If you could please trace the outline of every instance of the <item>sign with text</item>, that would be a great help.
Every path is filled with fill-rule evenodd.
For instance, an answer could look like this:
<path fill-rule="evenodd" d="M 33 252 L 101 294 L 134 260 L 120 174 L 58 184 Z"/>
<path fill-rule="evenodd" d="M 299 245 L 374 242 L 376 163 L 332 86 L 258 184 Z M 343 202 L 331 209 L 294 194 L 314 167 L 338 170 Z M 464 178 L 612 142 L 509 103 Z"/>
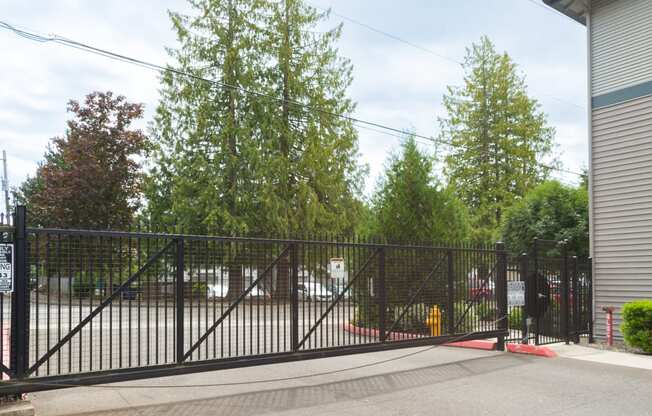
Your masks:
<path fill-rule="evenodd" d="M 4 244 L 0 244 L 0 293 L 9 293 L 13 292 L 14 272 L 14 248 L 13 244 L 2 243 Z"/>
<path fill-rule="evenodd" d="M 331 278 L 342 280 L 345 278 L 345 263 L 343 258 L 331 258 L 329 264 L 330 268 L 330 272 Z"/>
<path fill-rule="evenodd" d="M 525 282 L 521 281 L 511 281 L 507 283 L 508 306 L 525 306 Z"/>

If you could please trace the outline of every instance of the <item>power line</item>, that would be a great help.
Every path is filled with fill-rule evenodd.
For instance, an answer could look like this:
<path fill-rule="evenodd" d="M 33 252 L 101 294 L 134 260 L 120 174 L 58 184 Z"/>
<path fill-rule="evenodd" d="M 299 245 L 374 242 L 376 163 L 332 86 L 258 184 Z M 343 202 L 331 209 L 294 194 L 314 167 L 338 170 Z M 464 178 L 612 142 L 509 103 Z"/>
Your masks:
<path fill-rule="evenodd" d="M 328 9 L 318 6 L 312 3 L 311 6 L 323 11 L 328 11 L 333 15 L 374 32 L 429 54 L 456 64 L 463 65 L 463 62 L 437 52 L 433 50 L 400 37 L 350 17 L 334 11 L 332 8 Z M 566 105 L 573 106 L 584 111 L 585 108 L 580 105 L 564 99 L 545 93 L 541 93 L 540 95 L 546 96 Z M 560 13 L 547 7 L 537 3 L 534 3 L 545 8 L 552 12 Z"/>
<path fill-rule="evenodd" d="M 380 129 L 401 135 L 400 137 L 410 136 L 436 144 L 440 144 L 453 147 L 460 147 L 451 142 L 423 135 L 416 132 L 389 126 L 376 122 L 361 119 L 344 114 L 339 114 L 293 100 L 274 96 L 216 80 L 207 79 L 201 76 L 179 70 L 168 66 L 164 66 L 145 61 L 141 59 L 131 57 L 53 34 L 46 36 L 20 29 L 4 21 L 0 21 L 0 27 L 10 31 L 24 38 L 41 43 L 55 43 L 118 61 L 135 65 L 161 73 L 170 73 L 232 90 L 235 90 L 261 98 L 281 103 L 300 107 L 303 111 L 307 110 L 320 113 L 331 117 L 343 119 L 360 126 Z M 560 170 L 549 165 L 537 164 L 542 167 L 551 170 Z M 575 175 L 584 176 L 584 174 L 566 171 Z"/>

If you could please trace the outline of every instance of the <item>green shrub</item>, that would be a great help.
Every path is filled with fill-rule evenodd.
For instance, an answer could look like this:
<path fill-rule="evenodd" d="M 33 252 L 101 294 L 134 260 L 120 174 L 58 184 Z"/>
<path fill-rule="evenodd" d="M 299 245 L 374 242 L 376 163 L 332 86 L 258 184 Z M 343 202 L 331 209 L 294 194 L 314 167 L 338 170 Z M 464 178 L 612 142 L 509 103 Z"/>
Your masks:
<path fill-rule="evenodd" d="M 457 302 L 454 306 L 454 324 L 456 327 L 454 333 L 467 333 L 475 331 L 478 318 L 476 311 L 476 306 L 472 304 L 468 304 L 465 302 Z"/>
<path fill-rule="evenodd" d="M 488 321 L 492 321 L 496 319 L 497 313 L 497 309 L 491 304 L 487 302 L 482 302 L 477 305 L 476 309 L 477 315 L 480 320 Z"/>
<path fill-rule="evenodd" d="M 508 317 L 508 325 L 510 329 L 521 329 L 523 324 L 522 321 L 523 321 L 522 310 L 520 307 L 515 307 L 510 310 Z"/>
<path fill-rule="evenodd" d="M 379 328 L 379 309 L 377 303 L 370 300 L 366 298 L 362 298 L 357 307 L 354 314 L 353 320 L 353 324 L 360 327 L 371 328 Z"/>
<path fill-rule="evenodd" d="M 621 326 L 621 331 L 624 337 L 626 344 L 631 347 L 637 348 L 646 353 L 652 353 L 652 300 L 644 300 L 640 301 L 635 301 L 627 303 L 623 306 L 623 322 Z"/>
<path fill-rule="evenodd" d="M 410 306 L 408 310 L 397 324 L 396 330 L 417 333 L 429 333 L 429 329 L 426 323 L 427 318 L 430 311 L 430 306 L 422 303 L 418 303 Z M 387 314 L 392 323 L 398 321 L 400 315 L 408 305 L 397 305 L 392 307 L 391 308 L 391 314 Z"/>
<path fill-rule="evenodd" d="M 192 285 L 192 295 L 195 297 L 201 297 L 206 295 L 208 288 L 208 287 L 207 283 L 203 282 L 194 282 Z"/>

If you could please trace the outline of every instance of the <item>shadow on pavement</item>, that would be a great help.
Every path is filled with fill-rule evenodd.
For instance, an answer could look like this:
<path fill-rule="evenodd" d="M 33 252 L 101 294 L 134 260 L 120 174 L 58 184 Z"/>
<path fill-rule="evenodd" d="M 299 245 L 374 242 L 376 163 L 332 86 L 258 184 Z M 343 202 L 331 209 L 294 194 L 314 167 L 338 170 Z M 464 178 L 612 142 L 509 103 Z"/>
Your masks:
<path fill-rule="evenodd" d="M 264 414 L 331 404 L 338 402 L 363 399 L 369 397 L 456 380 L 524 365 L 530 362 L 532 358 L 508 354 L 476 358 L 416 369 L 363 377 L 347 380 L 272 390 L 256 391 L 205 399 L 87 413 L 85 415 L 147 416 L 152 415 L 188 415 L 192 416 L 217 415 L 239 416 Z"/>

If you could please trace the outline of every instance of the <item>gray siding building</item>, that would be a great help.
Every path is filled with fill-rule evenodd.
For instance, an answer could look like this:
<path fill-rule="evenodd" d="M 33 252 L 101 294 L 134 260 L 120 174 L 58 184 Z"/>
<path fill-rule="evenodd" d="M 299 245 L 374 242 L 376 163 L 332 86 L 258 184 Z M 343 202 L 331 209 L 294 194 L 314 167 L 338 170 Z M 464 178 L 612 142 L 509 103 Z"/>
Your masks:
<path fill-rule="evenodd" d="M 652 0 L 543 0 L 546 4 L 564 13 L 587 27 L 590 115 L 589 119 L 591 252 L 594 259 L 594 295 L 595 333 L 597 337 L 605 337 L 605 316 L 602 307 L 615 306 L 615 334 L 618 339 L 622 305 L 629 300 L 652 299 Z"/>

